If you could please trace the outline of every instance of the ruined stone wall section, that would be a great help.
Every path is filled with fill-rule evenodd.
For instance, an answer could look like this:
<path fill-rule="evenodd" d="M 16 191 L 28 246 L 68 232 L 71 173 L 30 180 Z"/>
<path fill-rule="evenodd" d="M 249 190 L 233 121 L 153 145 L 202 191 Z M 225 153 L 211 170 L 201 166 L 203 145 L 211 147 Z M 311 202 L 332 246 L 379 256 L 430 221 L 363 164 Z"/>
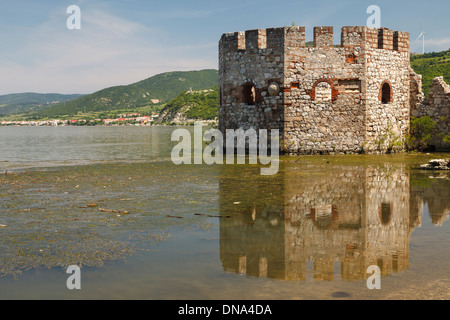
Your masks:
<path fill-rule="evenodd" d="M 417 103 L 412 104 L 412 116 L 417 118 L 420 117 L 428 116 L 436 122 L 436 131 L 444 135 L 450 135 L 450 86 L 444 81 L 443 77 L 438 77 L 434 79 L 430 88 L 428 97 L 425 101 L 421 92 L 421 78 L 414 73 L 410 76 L 416 79 L 411 89 L 419 98 L 415 102 Z M 450 150 L 450 145 L 445 143 L 442 139 L 442 136 L 437 136 L 430 144 L 434 145 L 437 151 L 446 151 Z"/>
<path fill-rule="evenodd" d="M 425 96 L 422 91 L 422 75 L 416 74 L 412 68 L 410 66 L 410 100 L 411 116 L 413 117 L 417 117 L 418 115 L 418 106 L 423 103 L 424 103 L 425 97 Z"/>

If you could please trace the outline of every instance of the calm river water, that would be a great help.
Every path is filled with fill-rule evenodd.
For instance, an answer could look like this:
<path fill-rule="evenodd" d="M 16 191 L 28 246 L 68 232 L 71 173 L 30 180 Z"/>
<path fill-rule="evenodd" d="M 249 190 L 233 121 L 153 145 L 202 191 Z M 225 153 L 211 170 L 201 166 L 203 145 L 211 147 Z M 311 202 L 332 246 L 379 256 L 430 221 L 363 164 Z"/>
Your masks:
<path fill-rule="evenodd" d="M 450 157 L 450 154 L 367 156 L 281 156 L 279 173 L 274 176 L 261 176 L 258 165 L 173 165 L 169 155 L 175 143 L 170 140 L 172 127 L 0 127 L 0 226 L 0 295 L 0 299 L 378 299 L 450 299 L 450 174 L 445 172 L 420 171 L 414 167 L 436 157 Z M 71 265 L 81 266 L 81 290 L 68 290 L 66 268 Z M 374 265 L 381 269 L 381 290 L 368 290 L 368 267 Z"/>

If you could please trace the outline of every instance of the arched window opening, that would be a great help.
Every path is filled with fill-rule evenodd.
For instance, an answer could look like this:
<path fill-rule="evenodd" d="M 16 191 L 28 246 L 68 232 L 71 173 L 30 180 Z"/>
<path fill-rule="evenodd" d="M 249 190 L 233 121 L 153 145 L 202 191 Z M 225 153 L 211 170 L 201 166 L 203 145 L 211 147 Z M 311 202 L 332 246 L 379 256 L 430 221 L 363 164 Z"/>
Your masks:
<path fill-rule="evenodd" d="M 382 86 L 381 91 L 381 101 L 384 105 L 385 104 L 392 102 L 392 96 L 391 87 L 389 83 L 385 82 Z"/>
<path fill-rule="evenodd" d="M 255 86 L 251 83 L 244 85 L 244 102 L 249 105 L 255 105 L 256 101 L 256 91 Z"/>

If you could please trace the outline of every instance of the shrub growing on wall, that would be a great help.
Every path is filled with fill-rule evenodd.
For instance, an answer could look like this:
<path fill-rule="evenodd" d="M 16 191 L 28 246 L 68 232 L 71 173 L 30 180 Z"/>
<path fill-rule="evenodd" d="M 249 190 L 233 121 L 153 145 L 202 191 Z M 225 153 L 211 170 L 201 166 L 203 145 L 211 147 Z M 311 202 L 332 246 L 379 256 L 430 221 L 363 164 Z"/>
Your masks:
<path fill-rule="evenodd" d="M 412 117 L 411 122 L 410 130 L 410 134 L 407 136 L 406 143 L 408 150 L 413 150 L 422 151 L 427 149 L 435 134 L 436 122 L 428 116 L 418 118 Z"/>

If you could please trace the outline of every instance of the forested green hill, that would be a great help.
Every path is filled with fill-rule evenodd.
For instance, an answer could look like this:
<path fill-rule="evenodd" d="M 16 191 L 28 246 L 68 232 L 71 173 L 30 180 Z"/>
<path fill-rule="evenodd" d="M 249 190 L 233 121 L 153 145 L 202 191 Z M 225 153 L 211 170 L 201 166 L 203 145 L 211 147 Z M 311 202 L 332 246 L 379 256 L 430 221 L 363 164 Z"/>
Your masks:
<path fill-rule="evenodd" d="M 208 70 L 179 72 L 171 72 L 160 74 L 136 83 L 125 86 L 118 86 L 105 89 L 68 102 L 56 105 L 48 109 L 28 114 L 37 118 L 52 118 L 64 115 L 74 115 L 80 112 L 94 112 L 131 109 L 153 105 L 158 105 L 166 103 L 178 96 L 181 92 L 192 89 L 195 90 L 210 88 L 217 85 L 218 81 L 218 71 L 212 69 Z"/>
<path fill-rule="evenodd" d="M 445 81 L 450 84 L 450 49 L 446 51 L 427 53 L 423 55 L 415 54 L 417 55 L 411 55 L 411 65 L 414 71 L 418 74 L 422 75 L 423 91 L 427 97 L 430 86 L 431 86 L 433 78 L 440 76 L 443 76 Z"/>
<path fill-rule="evenodd" d="M 182 93 L 177 97 L 168 103 L 163 109 L 160 114 L 160 122 L 173 122 L 176 116 L 180 116 L 185 119 L 206 120 L 213 120 L 218 118 L 218 106 L 219 102 L 218 100 L 219 96 L 217 87 L 214 89 L 190 92 L 186 91 Z"/>

